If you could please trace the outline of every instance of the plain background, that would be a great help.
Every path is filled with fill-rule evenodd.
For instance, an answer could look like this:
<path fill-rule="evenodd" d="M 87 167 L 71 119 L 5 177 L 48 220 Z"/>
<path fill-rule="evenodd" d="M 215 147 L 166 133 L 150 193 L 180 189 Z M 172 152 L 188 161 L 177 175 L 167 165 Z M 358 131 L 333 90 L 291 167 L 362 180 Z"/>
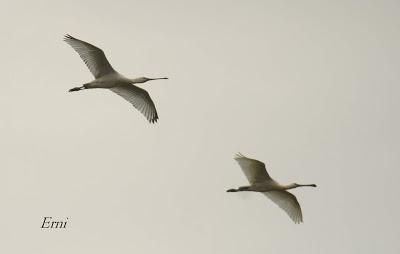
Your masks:
<path fill-rule="evenodd" d="M 104 1 L 39 1 L 2 1 L 0 8 L 1 47 L 0 140 L 0 233 L 2 253 L 192 253 L 230 253 L 399 253 L 399 155 L 400 1 Z M 68 89 L 94 79 L 79 57 L 61 38 L 67 33 L 101 47 L 115 69 L 129 77 L 145 76 L 149 77 L 168 76 L 170 80 L 149 82 L 142 86 L 151 93 L 161 120 L 153 126 L 128 103 L 109 91 L 97 90 L 68 93 Z M 272 177 L 282 183 L 316 183 L 318 188 L 293 189 L 303 207 L 304 223 L 296 226 L 287 215 L 262 195 L 255 193 L 225 193 L 226 189 L 248 184 L 233 156 L 236 152 L 264 161 Z M 44 216 L 69 220 L 65 230 L 45 230 L 40 228 Z"/>

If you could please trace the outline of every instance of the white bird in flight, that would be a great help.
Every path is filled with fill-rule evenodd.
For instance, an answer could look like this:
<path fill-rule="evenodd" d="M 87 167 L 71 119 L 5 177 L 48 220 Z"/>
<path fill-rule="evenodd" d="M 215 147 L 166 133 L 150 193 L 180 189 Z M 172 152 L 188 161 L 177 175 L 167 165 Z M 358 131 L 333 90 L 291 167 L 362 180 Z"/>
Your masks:
<path fill-rule="evenodd" d="M 113 69 L 102 50 L 84 41 L 75 38 L 69 35 L 66 35 L 63 40 L 70 45 L 80 56 L 96 79 L 80 87 L 76 87 L 69 90 L 70 92 L 94 88 L 103 88 L 111 90 L 129 102 L 145 116 L 150 123 L 155 123 L 158 119 L 157 111 L 155 106 L 147 91 L 133 84 L 144 83 L 151 80 L 169 79 L 165 77 L 161 78 L 150 78 L 142 77 L 131 79 L 125 77 Z"/>
<path fill-rule="evenodd" d="M 281 185 L 270 177 L 263 162 L 253 159 L 248 158 L 239 153 L 234 159 L 238 162 L 241 168 L 251 185 L 239 187 L 238 189 L 230 189 L 226 192 L 235 192 L 246 191 L 261 192 L 270 199 L 288 214 L 291 219 L 297 224 L 303 222 L 303 220 L 301 208 L 295 196 L 286 190 L 304 186 L 315 187 L 317 186 L 314 184 L 299 184 L 295 183 L 287 185 Z"/>

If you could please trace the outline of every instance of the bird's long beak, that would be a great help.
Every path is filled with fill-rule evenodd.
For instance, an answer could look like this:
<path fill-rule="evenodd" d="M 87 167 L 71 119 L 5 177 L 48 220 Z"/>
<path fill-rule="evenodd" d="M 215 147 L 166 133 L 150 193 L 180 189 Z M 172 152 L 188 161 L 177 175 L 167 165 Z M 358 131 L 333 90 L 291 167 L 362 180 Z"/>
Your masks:
<path fill-rule="evenodd" d="M 165 79 L 169 79 L 166 77 L 162 77 L 160 78 L 149 78 L 149 80 L 156 80 Z"/>
<path fill-rule="evenodd" d="M 302 187 L 317 187 L 317 185 L 315 184 L 300 184 L 297 186 Z"/>

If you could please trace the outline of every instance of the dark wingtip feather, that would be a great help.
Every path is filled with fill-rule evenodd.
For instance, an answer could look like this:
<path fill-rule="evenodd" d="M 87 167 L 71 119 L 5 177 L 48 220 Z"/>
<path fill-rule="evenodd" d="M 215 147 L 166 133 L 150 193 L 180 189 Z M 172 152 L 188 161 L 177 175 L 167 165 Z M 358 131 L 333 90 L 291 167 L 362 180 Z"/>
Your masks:
<path fill-rule="evenodd" d="M 68 40 L 72 40 L 70 39 L 75 40 L 75 38 L 68 34 L 65 34 L 63 39 L 64 41 Z"/>
<path fill-rule="evenodd" d="M 153 118 L 149 119 L 149 122 L 153 124 L 157 123 L 157 122 L 159 118 L 157 112 L 155 112 L 155 114 Z"/>
<path fill-rule="evenodd" d="M 157 123 L 158 119 L 159 119 L 157 115 L 155 118 L 154 116 L 154 118 L 149 120 L 149 122 L 153 124 Z"/>

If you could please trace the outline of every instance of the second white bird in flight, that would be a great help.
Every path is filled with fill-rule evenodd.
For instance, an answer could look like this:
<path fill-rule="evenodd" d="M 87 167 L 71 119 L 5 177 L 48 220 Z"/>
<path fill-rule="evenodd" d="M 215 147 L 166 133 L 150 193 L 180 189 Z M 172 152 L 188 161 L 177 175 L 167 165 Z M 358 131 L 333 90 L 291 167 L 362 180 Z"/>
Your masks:
<path fill-rule="evenodd" d="M 128 101 L 146 117 L 150 123 L 157 122 L 158 116 L 156 108 L 152 100 L 147 91 L 134 85 L 138 83 L 144 83 L 148 81 L 162 79 L 169 79 L 165 77 L 161 78 L 150 78 L 142 77 L 131 79 L 125 77 L 114 70 L 108 61 L 103 51 L 95 46 L 81 40 L 75 38 L 69 35 L 66 35 L 63 40 L 70 45 L 80 56 L 96 79 L 80 87 L 76 87 L 69 90 L 70 92 L 94 88 L 104 88 L 112 91 Z"/>
<path fill-rule="evenodd" d="M 307 186 L 312 187 L 316 187 L 316 184 L 299 184 L 295 183 L 287 185 L 281 185 L 271 178 L 267 172 L 266 168 L 264 163 L 260 161 L 248 158 L 239 153 L 236 155 L 235 159 L 239 164 L 242 170 L 246 176 L 251 185 L 247 186 L 240 187 L 237 189 L 230 189 L 226 192 L 233 192 L 246 191 L 261 192 L 275 203 L 288 214 L 291 219 L 297 224 L 303 222 L 302 212 L 299 204 L 295 196 L 286 190 L 290 189 Z"/>

